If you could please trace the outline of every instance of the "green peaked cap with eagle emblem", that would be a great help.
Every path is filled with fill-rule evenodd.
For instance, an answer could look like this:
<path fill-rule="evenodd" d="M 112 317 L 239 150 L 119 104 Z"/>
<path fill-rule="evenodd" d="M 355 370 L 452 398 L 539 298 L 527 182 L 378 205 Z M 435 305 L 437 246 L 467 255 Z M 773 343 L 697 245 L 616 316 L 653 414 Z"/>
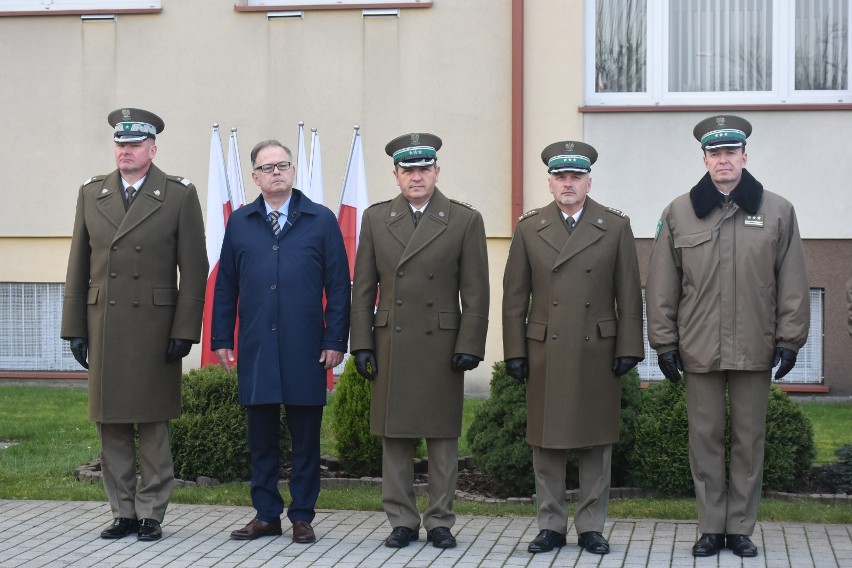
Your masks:
<path fill-rule="evenodd" d="M 438 136 L 428 133 L 409 133 L 395 138 L 386 145 L 385 152 L 394 159 L 394 164 L 403 167 L 422 167 L 434 165 L 437 160 L 437 151 L 442 147 L 442 141 Z"/>
<path fill-rule="evenodd" d="M 548 174 L 570 171 L 584 173 L 589 173 L 598 156 L 597 152 L 591 145 L 577 141 L 559 141 L 549 145 L 541 152 L 541 159 L 548 168 Z"/>
<path fill-rule="evenodd" d="M 709 150 L 722 147 L 745 147 L 747 137 L 752 133 L 752 126 L 746 119 L 733 115 L 714 115 L 703 120 L 696 125 L 693 131 L 693 135 L 701 144 L 702 150 Z"/>

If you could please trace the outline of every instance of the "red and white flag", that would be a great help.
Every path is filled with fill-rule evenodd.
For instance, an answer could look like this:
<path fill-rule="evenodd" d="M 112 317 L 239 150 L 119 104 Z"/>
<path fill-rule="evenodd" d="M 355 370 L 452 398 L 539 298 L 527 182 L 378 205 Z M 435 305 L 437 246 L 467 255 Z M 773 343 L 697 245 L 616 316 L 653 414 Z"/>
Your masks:
<path fill-rule="evenodd" d="M 239 152 L 237 140 L 237 128 L 233 127 L 229 139 L 229 144 L 227 168 L 227 174 L 228 186 L 230 193 L 230 199 L 232 211 L 246 204 L 245 192 Z"/>
<path fill-rule="evenodd" d="M 308 174 L 308 181 L 306 190 L 302 190 L 313 202 L 324 205 L 324 183 L 322 169 L 322 164 L 319 135 L 316 128 L 312 128 L 311 147 L 310 164 Z"/>
<path fill-rule="evenodd" d="M 294 187 L 307 194 L 309 182 L 309 176 L 308 161 L 306 155 L 304 135 L 304 122 L 300 121 L 299 123 L 298 146 L 297 150 L 296 177 Z"/>
<path fill-rule="evenodd" d="M 363 213 L 369 205 L 364 160 L 359 126 L 355 126 L 354 138 L 345 176 L 338 217 L 339 224 L 343 237 L 349 263 L 350 279 L 354 278 L 354 266 Z"/>
<path fill-rule="evenodd" d="M 201 367 L 219 362 L 210 347 L 213 301 L 216 277 L 218 273 L 220 254 L 226 226 L 232 208 L 218 124 L 214 124 L 211 140 L 208 176 L 206 240 L 206 248 L 209 268 L 203 316 Z"/>

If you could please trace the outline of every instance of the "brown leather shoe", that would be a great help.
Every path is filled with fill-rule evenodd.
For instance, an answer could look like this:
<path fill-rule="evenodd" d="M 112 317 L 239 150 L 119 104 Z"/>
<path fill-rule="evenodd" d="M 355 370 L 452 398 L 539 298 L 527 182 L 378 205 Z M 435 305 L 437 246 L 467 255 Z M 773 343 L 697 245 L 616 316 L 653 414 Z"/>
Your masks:
<path fill-rule="evenodd" d="M 294 543 L 312 543 L 316 541 L 316 537 L 313 528 L 309 522 L 302 520 L 293 521 L 293 535 L 292 539 Z"/>
<path fill-rule="evenodd" d="M 230 535 L 231 539 L 238 540 L 253 540 L 265 536 L 277 536 L 282 534 L 282 530 L 280 520 L 272 522 L 266 522 L 259 519 L 255 518 L 243 528 L 233 531 Z"/>

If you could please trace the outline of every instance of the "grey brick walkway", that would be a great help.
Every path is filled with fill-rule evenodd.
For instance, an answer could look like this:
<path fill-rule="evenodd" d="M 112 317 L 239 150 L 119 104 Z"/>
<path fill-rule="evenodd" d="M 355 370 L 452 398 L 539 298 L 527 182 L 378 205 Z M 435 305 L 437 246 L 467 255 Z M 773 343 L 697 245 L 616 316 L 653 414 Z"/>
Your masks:
<path fill-rule="evenodd" d="M 691 555 L 691 547 L 698 535 L 695 521 L 674 521 L 611 519 L 605 529 L 613 550 L 608 556 L 598 556 L 579 551 L 574 528 L 569 528 L 568 545 L 556 553 L 533 555 L 526 552 L 526 544 L 538 533 L 534 517 L 459 517 L 454 530 L 459 542 L 459 548 L 441 551 L 426 543 L 421 529 L 421 540 L 399 551 L 382 546 L 390 528 L 383 513 L 351 511 L 319 511 L 314 523 L 319 540 L 311 545 L 292 544 L 289 529 L 281 537 L 236 542 L 228 538 L 229 531 L 243 526 L 253 515 L 252 508 L 171 504 L 163 527 L 164 539 L 153 543 L 141 543 L 130 537 L 117 541 L 100 540 L 98 533 L 112 520 L 108 505 L 101 502 L 32 501 L 0 500 L 0 568 L 49 566 L 98 567 L 254 567 L 269 566 L 354 568 L 359 567 L 545 567 L 597 566 L 604 567 L 732 567 L 805 568 L 852 567 L 852 525 L 806 525 L 786 523 L 759 523 L 753 539 L 761 549 L 757 559 L 741 559 L 726 550 L 716 557 L 695 560 Z"/>

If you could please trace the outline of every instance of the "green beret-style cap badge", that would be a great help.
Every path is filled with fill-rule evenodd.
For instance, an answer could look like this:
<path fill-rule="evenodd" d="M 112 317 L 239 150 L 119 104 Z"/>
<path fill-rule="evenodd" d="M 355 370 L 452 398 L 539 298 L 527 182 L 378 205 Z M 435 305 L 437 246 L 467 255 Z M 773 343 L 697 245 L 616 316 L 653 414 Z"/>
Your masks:
<path fill-rule="evenodd" d="M 569 171 L 589 173 L 598 156 L 597 152 L 591 145 L 577 141 L 559 141 L 549 145 L 541 152 L 541 159 L 548 168 L 548 173 L 555 173 Z"/>
<path fill-rule="evenodd" d="M 744 147 L 747 139 L 752 131 L 752 126 L 746 119 L 733 115 L 715 115 L 698 122 L 693 131 L 693 135 L 701 144 L 702 150 L 712 149 L 722 147 Z"/>
<path fill-rule="evenodd" d="M 442 147 L 442 141 L 438 136 L 428 133 L 410 133 L 395 138 L 386 145 L 385 152 L 394 159 L 394 164 L 404 167 L 416 167 L 429 166 L 435 164 L 437 159 L 437 151 Z"/>
<path fill-rule="evenodd" d="M 157 134 L 164 130 L 164 121 L 154 113 L 136 108 L 122 108 L 113 111 L 108 116 L 108 122 L 114 129 L 114 141 L 118 143 L 124 143 L 139 142 L 148 138 L 155 139 Z"/>

